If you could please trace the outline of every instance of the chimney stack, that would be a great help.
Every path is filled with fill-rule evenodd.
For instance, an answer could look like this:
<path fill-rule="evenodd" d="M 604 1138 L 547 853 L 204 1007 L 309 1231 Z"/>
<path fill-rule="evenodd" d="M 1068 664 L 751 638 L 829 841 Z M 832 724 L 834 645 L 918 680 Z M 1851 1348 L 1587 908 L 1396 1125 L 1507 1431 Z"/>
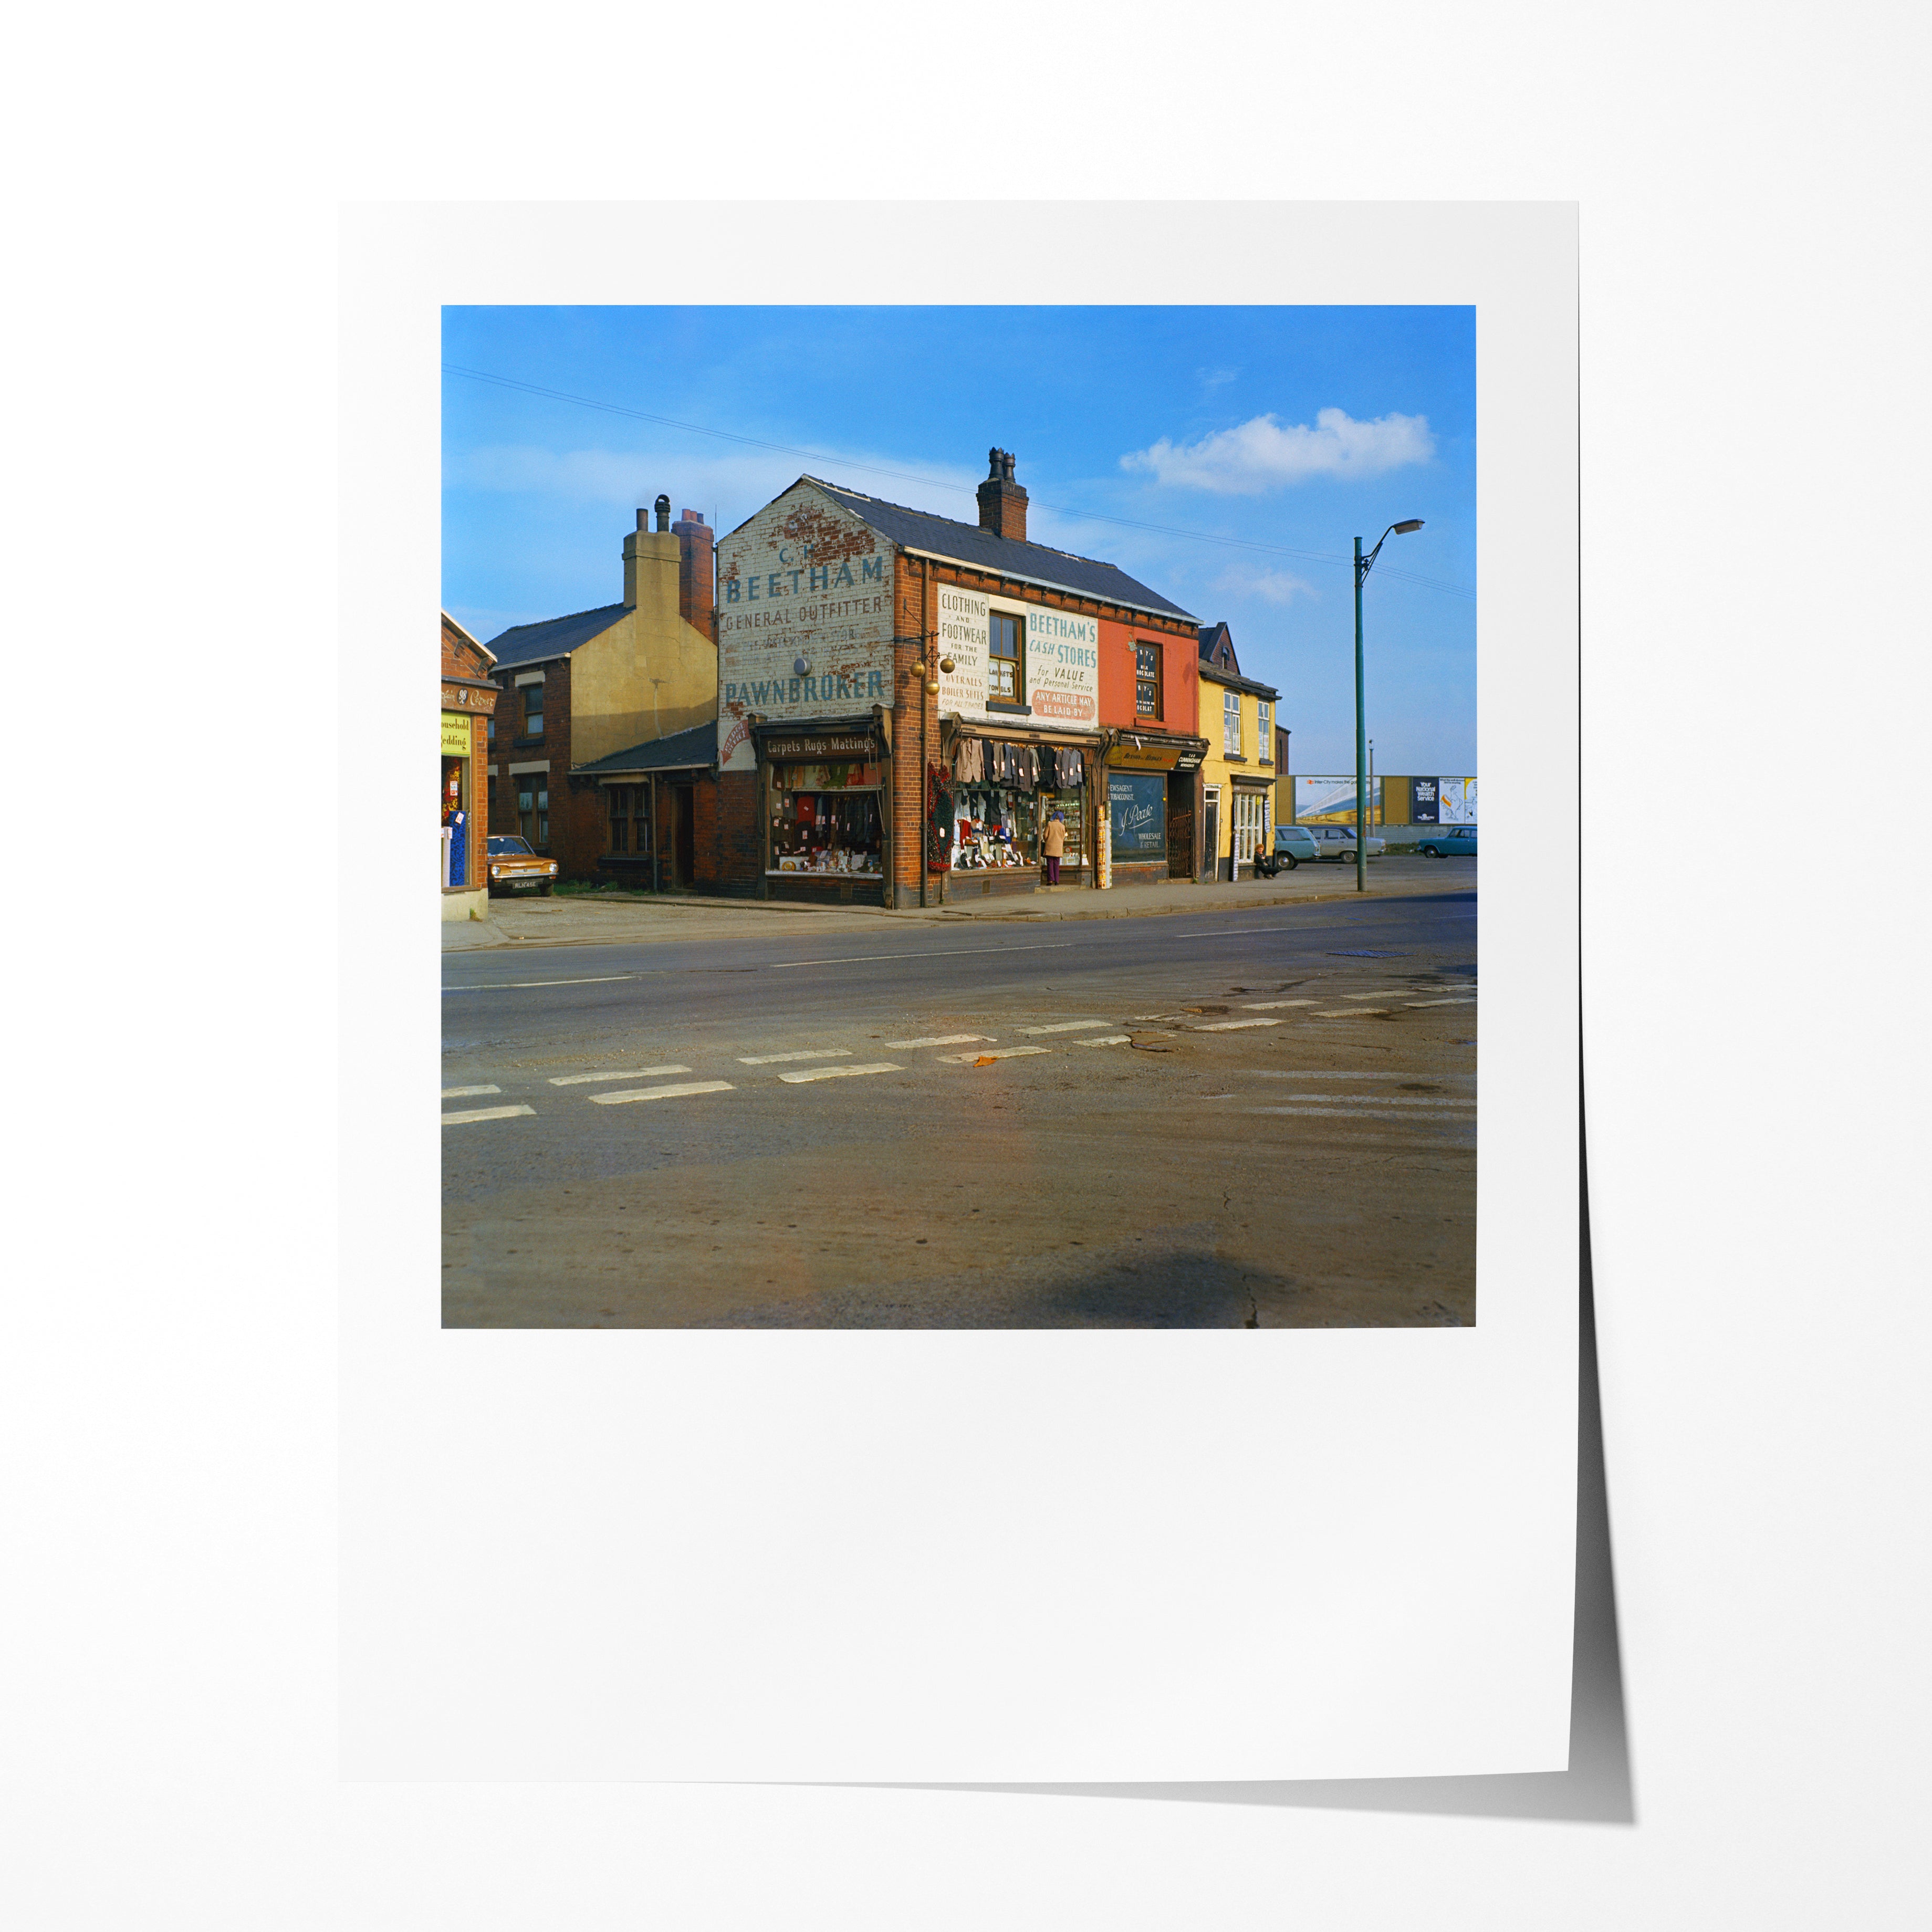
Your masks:
<path fill-rule="evenodd" d="M 979 487 L 977 494 L 981 527 L 1002 537 L 1020 542 L 1026 541 L 1027 492 L 1013 480 L 1016 459 L 1012 453 L 994 447 L 988 451 L 989 476 Z"/>
<path fill-rule="evenodd" d="M 661 534 L 668 530 L 670 527 L 670 500 L 668 494 L 660 493 L 656 500 L 655 506 L 657 518 L 656 531 Z"/>
<path fill-rule="evenodd" d="M 680 520 L 671 526 L 680 543 L 680 609 L 681 616 L 706 637 L 716 642 L 713 534 L 698 512 L 686 508 Z M 660 499 L 668 508 L 669 500 Z"/>

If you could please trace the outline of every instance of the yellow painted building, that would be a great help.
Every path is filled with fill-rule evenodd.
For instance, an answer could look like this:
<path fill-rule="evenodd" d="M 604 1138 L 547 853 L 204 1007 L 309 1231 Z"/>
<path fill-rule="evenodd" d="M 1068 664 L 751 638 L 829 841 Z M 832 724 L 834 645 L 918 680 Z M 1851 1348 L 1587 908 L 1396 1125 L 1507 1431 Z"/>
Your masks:
<path fill-rule="evenodd" d="M 1252 877 L 1255 848 L 1271 842 L 1274 824 L 1276 716 L 1280 693 L 1274 688 L 1241 674 L 1234 664 L 1225 625 L 1203 632 L 1198 730 L 1209 745 L 1202 770 L 1204 850 L 1216 855 L 1209 877 L 1222 880 Z"/>

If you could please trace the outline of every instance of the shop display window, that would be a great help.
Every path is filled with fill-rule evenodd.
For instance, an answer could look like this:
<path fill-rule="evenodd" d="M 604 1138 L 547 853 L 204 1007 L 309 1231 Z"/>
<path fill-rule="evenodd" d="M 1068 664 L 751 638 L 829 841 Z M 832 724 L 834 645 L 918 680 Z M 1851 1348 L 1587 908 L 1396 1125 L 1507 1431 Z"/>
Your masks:
<path fill-rule="evenodd" d="M 950 869 L 960 872 L 1039 866 L 1041 833 L 1056 810 L 1062 815 L 1066 830 L 1062 866 L 1077 868 L 1083 863 L 1086 817 L 1085 766 L 1078 750 L 962 738 L 952 749 L 952 835 L 946 857 Z"/>
<path fill-rule="evenodd" d="M 782 764 L 770 767 L 770 871 L 877 878 L 884 874 L 879 766 L 875 762 L 849 761 L 821 764 Z"/>

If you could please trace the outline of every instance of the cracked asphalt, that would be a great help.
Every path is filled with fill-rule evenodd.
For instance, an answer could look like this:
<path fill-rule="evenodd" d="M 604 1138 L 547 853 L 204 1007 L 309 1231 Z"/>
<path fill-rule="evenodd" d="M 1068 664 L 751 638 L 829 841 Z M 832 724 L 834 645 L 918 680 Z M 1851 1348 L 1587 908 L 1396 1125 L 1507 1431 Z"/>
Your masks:
<path fill-rule="evenodd" d="M 872 925 L 642 944 L 518 947 L 445 958 L 443 1301 L 445 1326 L 1023 1328 L 1461 1325 L 1475 1321 L 1476 899 L 1472 880 L 1434 894 L 1055 925 Z"/>

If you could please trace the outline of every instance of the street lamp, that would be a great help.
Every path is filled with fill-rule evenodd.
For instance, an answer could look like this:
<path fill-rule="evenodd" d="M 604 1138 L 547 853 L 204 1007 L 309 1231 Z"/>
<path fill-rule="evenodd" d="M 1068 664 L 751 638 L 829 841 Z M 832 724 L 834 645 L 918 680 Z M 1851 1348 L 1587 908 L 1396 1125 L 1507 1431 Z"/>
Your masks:
<path fill-rule="evenodd" d="M 1365 558 L 1359 537 L 1354 538 L 1356 749 L 1357 807 L 1356 811 L 1358 891 L 1366 892 L 1366 835 L 1364 824 L 1364 802 L 1368 786 L 1364 676 L 1363 621 L 1363 585 L 1389 533 L 1408 534 L 1423 527 L 1423 520 L 1413 518 L 1390 525 Z"/>

